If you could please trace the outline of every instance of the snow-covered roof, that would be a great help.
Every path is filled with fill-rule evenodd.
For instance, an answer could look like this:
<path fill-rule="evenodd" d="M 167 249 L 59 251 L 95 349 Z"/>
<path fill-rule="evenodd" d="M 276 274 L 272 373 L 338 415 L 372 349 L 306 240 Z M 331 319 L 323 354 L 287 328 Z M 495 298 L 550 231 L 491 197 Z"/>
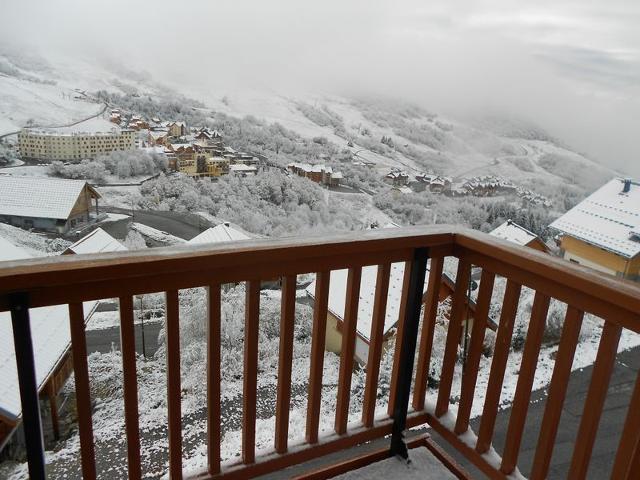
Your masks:
<path fill-rule="evenodd" d="M 508 220 L 489 233 L 492 235 L 517 244 L 523 246 L 527 246 L 532 241 L 536 239 L 537 235 L 521 226 L 511 220 Z"/>
<path fill-rule="evenodd" d="M 398 191 L 403 194 L 406 194 L 413 193 L 413 191 L 410 187 L 406 186 L 402 186 L 398 187 L 394 187 L 394 190 Z"/>
<path fill-rule="evenodd" d="M 46 381 L 69 347 L 70 339 L 68 309 L 64 304 L 58 306 L 35 308 L 30 310 L 30 322 L 34 354 L 37 383 L 39 390 Z M 0 415 L 16 422 L 21 413 L 21 407 L 11 321 L 9 312 L 1 312 L 0 317 Z M 0 253 L 2 261 L 26 259 L 31 257 L 28 253 L 5 239 L 0 238 Z M 85 302 L 84 311 L 87 316 L 92 312 L 96 302 Z"/>
<path fill-rule="evenodd" d="M 258 169 L 254 166 L 249 166 L 245 164 L 234 164 L 229 167 L 231 171 L 246 172 L 254 172 Z"/>
<path fill-rule="evenodd" d="M 549 226 L 563 233 L 627 258 L 631 258 L 640 254 L 640 240 L 631 233 L 640 229 L 640 183 L 631 182 L 629 192 L 622 192 L 626 181 L 618 178 L 610 181 L 555 221 Z"/>
<path fill-rule="evenodd" d="M 189 244 L 199 244 L 216 243 L 251 239 L 251 237 L 244 232 L 236 228 L 231 226 L 227 221 L 214 227 L 209 228 L 187 242 Z"/>
<path fill-rule="evenodd" d="M 362 337 L 369 340 L 370 336 L 374 303 L 377 273 L 378 266 L 367 266 L 362 268 L 360 292 L 359 296 L 357 330 Z M 404 262 L 399 262 L 391 264 L 384 330 L 385 334 L 396 325 L 399 317 L 404 274 Z M 333 315 L 342 320 L 344 319 L 348 273 L 347 269 L 331 271 L 328 305 L 328 309 Z M 316 281 L 314 281 L 305 289 L 310 296 L 314 298 Z M 427 281 L 426 279 L 424 288 L 426 291 Z"/>
<path fill-rule="evenodd" d="M 67 219 L 87 182 L 82 180 L 54 179 L 55 178 L 0 175 L 0 215 L 61 219 Z M 95 195 L 99 198 L 99 194 L 92 189 Z"/>
<path fill-rule="evenodd" d="M 172 144 L 174 143 L 170 144 L 170 148 L 174 151 L 177 151 L 181 149 L 185 149 L 193 148 L 193 147 L 190 143 Z"/>
<path fill-rule="evenodd" d="M 101 253 L 121 251 L 126 251 L 127 248 L 102 229 L 98 227 L 90 233 L 67 248 L 65 253 L 85 254 L 94 253 Z"/>

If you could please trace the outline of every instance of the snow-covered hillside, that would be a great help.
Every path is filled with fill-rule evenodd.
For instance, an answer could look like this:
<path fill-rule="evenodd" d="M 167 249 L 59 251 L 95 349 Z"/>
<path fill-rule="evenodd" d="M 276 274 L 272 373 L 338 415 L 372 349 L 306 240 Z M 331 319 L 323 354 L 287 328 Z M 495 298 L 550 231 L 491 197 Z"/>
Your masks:
<path fill-rule="evenodd" d="M 347 148 L 363 160 L 375 162 L 382 171 L 389 168 L 402 168 L 411 174 L 428 171 L 444 174 L 456 179 L 481 175 L 497 175 L 530 185 L 537 183 L 575 183 L 589 191 L 616 173 L 571 149 L 537 126 L 525 122 L 504 118 L 456 119 L 436 114 L 415 106 L 386 99 L 349 99 L 332 95 L 309 95 L 289 97 L 272 92 L 240 91 L 232 93 L 191 90 L 188 96 L 196 96 L 214 110 L 235 116 L 250 115 L 273 122 L 277 122 L 305 137 L 322 136 L 341 147 Z M 382 136 L 392 139 L 393 147 L 381 143 Z"/>
<path fill-rule="evenodd" d="M 416 106 L 387 99 L 351 99 L 328 94 L 284 95 L 278 92 L 253 90 L 219 91 L 182 84 L 171 89 L 152 81 L 148 75 L 134 73 L 122 67 L 106 66 L 81 59 L 49 58 L 45 61 L 38 57 L 17 55 L 0 51 L 0 135 L 16 130 L 30 122 L 40 125 L 59 125 L 84 119 L 101 111 L 105 107 L 91 94 L 99 90 L 169 100 L 179 95 L 201 102 L 206 106 L 200 111 L 205 115 L 216 112 L 238 117 L 251 116 L 270 122 L 276 122 L 306 138 L 322 137 L 342 149 L 349 150 L 356 159 L 375 163 L 378 173 L 382 174 L 390 168 L 401 168 L 409 173 L 432 172 L 451 176 L 454 180 L 481 175 L 496 175 L 504 177 L 530 188 L 543 184 L 549 186 L 572 183 L 589 192 L 616 173 L 567 147 L 540 128 L 523 122 L 500 118 L 461 119 L 449 118 Z"/>
<path fill-rule="evenodd" d="M 154 92 L 153 88 L 139 79 L 134 79 L 80 58 L 71 59 L 57 56 L 50 56 L 45 60 L 39 56 L 0 49 L 0 137 L 4 134 L 15 131 L 29 124 L 41 126 L 55 126 L 64 125 L 91 117 L 104 109 L 104 105 L 91 98 L 91 93 L 101 89 L 123 92 L 136 91 L 146 93 Z"/>

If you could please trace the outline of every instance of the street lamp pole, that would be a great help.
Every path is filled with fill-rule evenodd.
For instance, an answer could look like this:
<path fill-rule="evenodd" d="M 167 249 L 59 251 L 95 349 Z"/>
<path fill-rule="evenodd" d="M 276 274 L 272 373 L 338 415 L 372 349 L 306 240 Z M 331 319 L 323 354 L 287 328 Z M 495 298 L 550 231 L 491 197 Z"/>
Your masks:
<path fill-rule="evenodd" d="M 141 327 L 142 347 L 143 355 L 145 359 L 147 358 L 146 353 L 146 346 L 144 328 L 144 320 L 143 303 L 142 296 L 141 294 L 139 298 L 140 302 L 140 309 Z"/>

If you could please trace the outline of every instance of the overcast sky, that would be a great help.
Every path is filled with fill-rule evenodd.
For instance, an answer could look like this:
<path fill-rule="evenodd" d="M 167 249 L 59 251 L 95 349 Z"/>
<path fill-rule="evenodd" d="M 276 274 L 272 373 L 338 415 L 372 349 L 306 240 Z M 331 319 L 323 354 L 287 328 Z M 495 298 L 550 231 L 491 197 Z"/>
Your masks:
<path fill-rule="evenodd" d="M 196 1 L 52 0 L 11 2 L 0 0 L 0 42 L 33 44 L 44 54 L 50 48 L 121 61 L 132 67 L 147 70 L 162 80 L 223 89 L 231 85 L 274 89 L 280 93 L 329 92 L 348 94 L 380 94 L 403 97 L 439 112 L 460 114 L 501 113 L 533 120 L 573 146 L 605 163 L 640 175 L 640 163 L 635 140 L 640 137 L 640 0 L 560 1 L 501 0 L 361 1 Z"/>

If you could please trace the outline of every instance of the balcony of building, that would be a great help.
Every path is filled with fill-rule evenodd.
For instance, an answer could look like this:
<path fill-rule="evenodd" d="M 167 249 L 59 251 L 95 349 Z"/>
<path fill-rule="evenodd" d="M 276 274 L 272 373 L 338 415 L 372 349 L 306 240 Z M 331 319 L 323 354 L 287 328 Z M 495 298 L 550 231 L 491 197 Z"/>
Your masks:
<path fill-rule="evenodd" d="M 111 298 L 119 298 L 128 478 L 142 478 L 137 381 L 132 296 L 165 291 L 166 341 L 169 478 L 329 478 L 345 474 L 368 478 L 467 478 L 471 476 L 452 457 L 460 458 L 489 478 L 546 478 L 561 426 L 560 420 L 584 314 L 602 318 L 602 332 L 575 439 L 571 443 L 569 479 L 587 477 L 622 331 L 640 332 L 640 287 L 471 230 L 442 226 L 379 230 L 337 237 L 246 241 L 226 246 L 189 246 L 85 256 L 65 256 L 0 264 L 0 311 L 11 311 L 30 476 L 35 479 L 46 476 L 29 319 L 30 308 L 68 304 L 72 345 L 82 470 L 84 478 L 96 478 L 96 455 L 82 302 Z M 207 340 L 207 421 L 207 467 L 197 472 L 183 470 L 179 290 L 205 286 L 208 295 Z M 221 346 L 220 323 L 224 284 L 246 282 L 243 377 L 242 442 L 235 460 L 221 461 Z M 256 449 L 256 396 L 259 372 L 258 361 L 260 284 L 281 278 L 281 308 L 278 373 L 273 448 L 266 451 Z M 297 274 L 316 274 L 304 441 L 294 444 L 289 439 Z M 337 397 L 333 433 L 321 434 L 319 424 L 330 271 L 348 269 Z M 553 299 L 567 306 L 530 470 L 518 470 L 520 452 L 549 305 Z M 359 291 L 363 267 L 378 266 L 361 418 L 349 423 L 351 382 L 354 365 Z M 520 295 L 523 288 L 535 291 L 518 374 L 504 446 L 494 449 L 494 433 L 499 412 Z M 404 263 L 401 297 L 390 388 L 385 412 L 376 408 L 386 306 L 391 264 Z M 619 414 L 626 417 L 612 461 L 611 478 L 635 478 L 640 467 L 640 382 L 636 381 L 631 397 Z M 429 384 L 441 279 L 446 261 L 457 263 L 450 313 L 437 388 Z M 476 382 L 496 279 L 507 282 L 500 303 L 495 345 L 486 389 L 478 394 Z M 452 388 L 468 306 L 471 271 L 480 284 L 475 296 L 473 326 L 467 338 L 460 392 Z M 471 422 L 472 404 L 482 404 L 482 416 Z M 429 429 L 417 435 L 410 430 L 422 426 Z M 448 443 L 449 455 L 434 439 Z M 412 458 L 410 466 L 396 458 Z"/>

